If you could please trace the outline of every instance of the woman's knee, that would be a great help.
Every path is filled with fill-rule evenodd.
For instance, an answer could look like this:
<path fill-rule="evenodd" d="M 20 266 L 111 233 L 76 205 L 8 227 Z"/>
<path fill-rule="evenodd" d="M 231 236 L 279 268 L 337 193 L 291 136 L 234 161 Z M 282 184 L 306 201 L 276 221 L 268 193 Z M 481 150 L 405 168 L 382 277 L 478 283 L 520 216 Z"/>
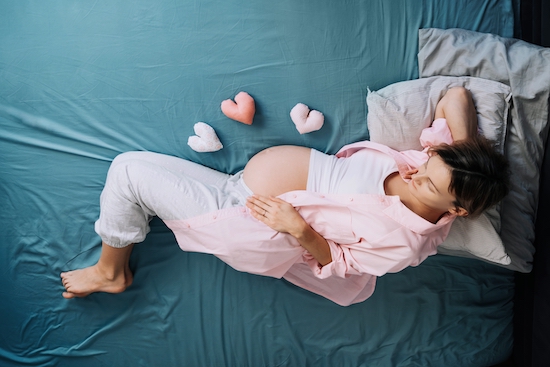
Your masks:
<path fill-rule="evenodd" d="M 143 159 L 143 153 L 147 153 L 145 152 L 134 151 L 130 151 L 128 152 L 124 152 L 117 155 L 113 160 L 111 164 L 111 167 L 116 166 L 122 164 L 126 164 L 127 162 L 136 161 L 142 161 Z"/>
<path fill-rule="evenodd" d="M 107 176 L 107 184 L 126 185 L 131 183 L 136 178 L 131 176 L 136 176 L 131 172 L 138 172 L 145 162 L 142 160 L 140 152 L 126 152 L 118 155 L 114 158 L 109 168 Z"/>
<path fill-rule="evenodd" d="M 130 172 L 139 171 L 147 166 L 156 165 L 155 162 L 154 157 L 151 157 L 154 153 L 138 151 L 130 151 L 119 154 L 115 157 L 112 162 L 109 169 L 109 175 L 122 173 L 126 175 Z"/>

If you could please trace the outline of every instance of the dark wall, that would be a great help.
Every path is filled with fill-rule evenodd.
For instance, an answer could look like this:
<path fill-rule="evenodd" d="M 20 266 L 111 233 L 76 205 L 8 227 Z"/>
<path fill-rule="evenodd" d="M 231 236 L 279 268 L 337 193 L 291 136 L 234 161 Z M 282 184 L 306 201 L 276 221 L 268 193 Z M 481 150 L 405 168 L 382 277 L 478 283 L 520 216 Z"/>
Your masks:
<path fill-rule="evenodd" d="M 534 270 L 531 274 L 516 274 L 516 280 L 514 335 L 515 339 L 513 361 L 515 367 L 546 367 L 550 365 L 550 225 L 550 146 L 547 140 L 546 147 L 546 152 L 541 174 L 541 188 L 536 225 L 536 230 Z M 519 9 L 520 28 L 518 37 L 528 42 L 550 48 L 550 0 L 522 0 Z"/>
<path fill-rule="evenodd" d="M 550 47 L 550 0 L 521 0 L 520 10 L 521 32 L 520 38 L 529 42 L 547 47 Z"/>

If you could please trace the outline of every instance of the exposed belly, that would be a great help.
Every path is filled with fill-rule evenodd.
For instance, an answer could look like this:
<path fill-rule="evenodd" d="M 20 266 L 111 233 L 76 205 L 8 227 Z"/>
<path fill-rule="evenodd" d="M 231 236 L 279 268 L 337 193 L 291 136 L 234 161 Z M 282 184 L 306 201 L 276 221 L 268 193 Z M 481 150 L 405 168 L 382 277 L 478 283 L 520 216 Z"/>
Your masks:
<path fill-rule="evenodd" d="M 276 146 L 264 150 L 253 156 L 244 168 L 243 178 L 245 183 L 255 194 L 276 196 L 289 191 L 306 189 L 308 174 L 311 148 L 295 146 Z"/>

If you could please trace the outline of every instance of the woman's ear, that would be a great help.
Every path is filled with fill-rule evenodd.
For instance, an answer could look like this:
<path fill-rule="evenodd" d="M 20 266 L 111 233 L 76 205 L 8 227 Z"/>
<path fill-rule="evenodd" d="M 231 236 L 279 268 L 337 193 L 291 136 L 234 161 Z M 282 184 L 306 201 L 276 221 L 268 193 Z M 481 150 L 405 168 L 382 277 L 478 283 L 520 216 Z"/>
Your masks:
<path fill-rule="evenodd" d="M 450 213 L 460 217 L 465 217 L 469 214 L 467 210 L 459 206 L 457 206 L 454 208 L 449 209 L 449 211 Z"/>

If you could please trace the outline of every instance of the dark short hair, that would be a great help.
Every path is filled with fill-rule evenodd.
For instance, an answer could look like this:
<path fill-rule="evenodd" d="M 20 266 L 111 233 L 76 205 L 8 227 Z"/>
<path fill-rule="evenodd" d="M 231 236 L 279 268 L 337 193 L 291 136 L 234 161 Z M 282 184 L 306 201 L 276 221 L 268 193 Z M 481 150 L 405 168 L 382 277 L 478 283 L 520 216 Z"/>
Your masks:
<path fill-rule="evenodd" d="M 455 142 L 451 145 L 444 144 L 432 147 L 429 152 L 439 155 L 442 159 L 451 169 L 451 179 L 449 190 L 456 198 L 455 205 L 467 210 L 469 216 L 478 216 L 485 210 L 495 205 L 503 199 L 509 191 L 509 165 L 507 159 L 497 151 L 493 142 L 481 136 L 472 139 Z"/>

